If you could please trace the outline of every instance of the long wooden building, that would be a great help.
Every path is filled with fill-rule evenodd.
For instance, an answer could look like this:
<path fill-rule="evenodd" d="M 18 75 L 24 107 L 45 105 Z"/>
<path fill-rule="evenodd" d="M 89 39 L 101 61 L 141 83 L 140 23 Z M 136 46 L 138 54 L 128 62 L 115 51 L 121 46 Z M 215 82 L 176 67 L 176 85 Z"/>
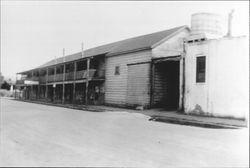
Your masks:
<path fill-rule="evenodd" d="M 175 28 L 132 38 L 100 46 L 52 60 L 34 69 L 28 70 L 24 72 L 19 72 L 21 79 L 17 81 L 17 85 L 22 92 L 17 97 L 21 99 L 43 101 L 67 104 L 94 104 L 99 105 L 103 104 L 130 107 L 143 106 L 144 108 L 161 107 L 172 109 L 182 108 L 182 97 L 183 81 L 182 77 L 183 69 L 182 67 L 183 39 L 189 36 L 190 31 L 187 26 L 181 26 Z"/>

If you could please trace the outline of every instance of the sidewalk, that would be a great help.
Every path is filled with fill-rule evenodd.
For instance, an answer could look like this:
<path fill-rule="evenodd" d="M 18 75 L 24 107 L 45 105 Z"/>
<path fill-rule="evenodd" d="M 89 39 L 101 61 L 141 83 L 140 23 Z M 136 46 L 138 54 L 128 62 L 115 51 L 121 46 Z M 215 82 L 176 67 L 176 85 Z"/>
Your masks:
<path fill-rule="evenodd" d="M 128 109 L 112 107 L 102 106 L 96 106 L 96 107 L 104 110 L 105 111 L 124 111 L 132 113 L 139 113 L 150 116 L 150 120 L 153 121 L 157 121 L 171 123 L 185 125 L 195 126 L 213 128 L 236 128 L 247 127 L 248 125 L 247 121 L 242 120 L 238 119 L 224 118 L 216 117 L 204 116 L 190 115 L 175 111 L 167 111 L 163 109 L 158 109 L 138 110 Z M 95 108 L 95 105 L 90 107 Z"/>
<path fill-rule="evenodd" d="M 140 113 L 152 117 L 148 120 L 152 121 L 156 121 L 169 123 L 185 125 L 204 127 L 211 128 L 228 128 L 235 129 L 244 127 L 248 127 L 248 122 L 243 120 L 227 118 L 223 118 L 206 116 L 188 115 L 181 112 L 173 111 L 166 111 L 163 109 L 154 109 L 138 110 L 123 108 L 100 105 L 94 106 L 96 105 L 89 105 L 87 106 L 83 105 L 61 104 L 56 104 L 45 102 L 18 100 L 32 103 L 36 103 L 55 106 L 81 110 L 83 110 L 95 112 L 103 112 L 112 111 L 110 112 L 122 111 L 132 113 Z"/>

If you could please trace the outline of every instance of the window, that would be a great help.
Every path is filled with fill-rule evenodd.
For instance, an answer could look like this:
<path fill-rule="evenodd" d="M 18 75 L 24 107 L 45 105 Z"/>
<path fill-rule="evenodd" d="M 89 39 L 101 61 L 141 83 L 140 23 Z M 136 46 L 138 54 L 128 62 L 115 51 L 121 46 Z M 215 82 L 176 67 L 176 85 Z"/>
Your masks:
<path fill-rule="evenodd" d="M 196 60 L 196 82 L 199 83 L 204 83 L 205 81 L 205 73 L 206 57 L 204 56 L 199 56 L 201 57 L 197 57 Z"/>
<path fill-rule="evenodd" d="M 120 75 L 120 67 L 119 66 L 115 66 L 115 73 L 113 74 L 117 75 Z"/>

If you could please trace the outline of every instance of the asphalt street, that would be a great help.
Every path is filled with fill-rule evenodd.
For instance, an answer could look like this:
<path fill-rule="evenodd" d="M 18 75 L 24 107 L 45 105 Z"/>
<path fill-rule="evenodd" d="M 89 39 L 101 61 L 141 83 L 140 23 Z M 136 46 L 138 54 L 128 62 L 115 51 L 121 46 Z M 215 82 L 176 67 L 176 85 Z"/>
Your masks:
<path fill-rule="evenodd" d="M 137 113 L 129 113 L 125 111 L 105 112 L 91 112 L 24 102 L 1 98 L 0 143 L 0 166 L 85 166 L 120 167 L 249 167 L 249 128 L 235 129 L 219 129 L 205 128 L 149 121 L 149 116 Z"/>

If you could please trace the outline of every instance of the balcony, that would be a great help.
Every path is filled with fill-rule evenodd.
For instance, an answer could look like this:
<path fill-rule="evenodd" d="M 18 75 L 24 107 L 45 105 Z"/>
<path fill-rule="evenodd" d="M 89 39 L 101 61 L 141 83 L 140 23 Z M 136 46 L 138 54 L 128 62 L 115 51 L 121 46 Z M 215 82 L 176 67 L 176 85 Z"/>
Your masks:
<path fill-rule="evenodd" d="M 93 78 L 91 79 L 96 78 L 104 78 L 105 76 L 105 70 L 101 70 L 91 69 L 89 71 L 89 77 L 90 79 Z M 86 79 L 87 77 L 87 70 L 83 70 L 81 71 L 77 71 L 76 74 L 76 79 Z"/>

